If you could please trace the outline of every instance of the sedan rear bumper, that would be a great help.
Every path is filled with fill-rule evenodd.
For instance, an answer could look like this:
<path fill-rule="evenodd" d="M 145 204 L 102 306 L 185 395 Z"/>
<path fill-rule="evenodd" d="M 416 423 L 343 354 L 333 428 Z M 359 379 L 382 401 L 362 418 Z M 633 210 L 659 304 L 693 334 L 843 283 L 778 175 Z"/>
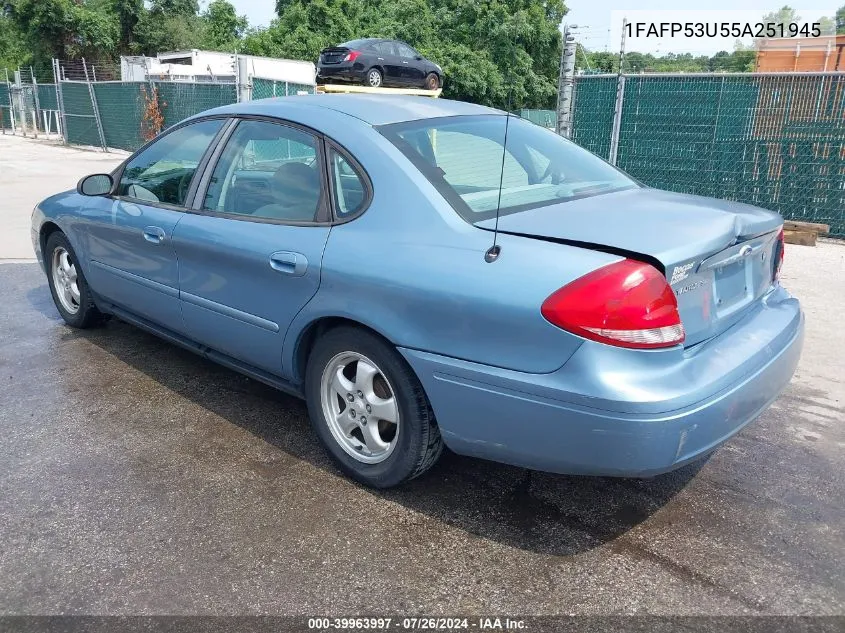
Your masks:
<path fill-rule="evenodd" d="M 673 470 L 714 450 L 761 414 L 780 395 L 795 371 L 803 344 L 804 318 L 797 301 L 779 287 L 764 300 L 761 306 L 720 337 L 691 349 L 643 353 L 586 342 L 561 369 L 550 374 L 528 374 L 486 366 L 409 349 L 399 349 L 417 373 L 429 397 L 446 444 L 455 452 L 545 471 L 570 474 L 625 476 L 649 476 Z"/>
<path fill-rule="evenodd" d="M 318 66 L 317 71 L 317 82 L 319 83 L 328 80 L 348 82 L 363 82 L 365 77 L 366 69 L 360 64 L 354 64 L 349 62 L 322 66 Z"/>

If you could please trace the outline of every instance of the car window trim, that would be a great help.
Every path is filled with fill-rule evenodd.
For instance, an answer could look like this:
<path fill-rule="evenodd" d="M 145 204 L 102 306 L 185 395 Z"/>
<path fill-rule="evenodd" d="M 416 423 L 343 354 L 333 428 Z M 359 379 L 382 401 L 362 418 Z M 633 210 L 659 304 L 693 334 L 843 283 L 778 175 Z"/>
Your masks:
<path fill-rule="evenodd" d="M 374 193 L 372 182 L 370 177 L 363 165 L 344 147 L 332 139 L 326 138 L 324 140 L 327 147 L 325 154 L 325 169 L 331 194 L 330 201 L 333 225 L 340 225 L 354 220 L 366 212 L 372 201 Z M 348 216 L 340 217 L 335 202 L 338 193 L 335 189 L 334 177 L 332 178 L 332 167 L 330 154 L 333 151 L 345 159 L 354 170 L 364 186 L 365 197 L 359 210 Z"/>
<path fill-rule="evenodd" d="M 325 138 L 322 133 L 308 126 L 274 116 L 243 114 L 230 114 L 233 122 L 225 138 L 220 141 L 206 165 L 194 196 L 192 207 L 187 212 L 199 215 L 266 224 L 290 226 L 331 226 L 332 222 L 331 201 L 325 168 L 326 153 L 325 148 Z M 318 163 L 323 166 L 318 207 L 315 220 L 303 221 L 256 217 L 210 210 L 202 208 L 206 197 L 211 178 L 232 135 L 242 121 L 261 121 L 288 127 L 315 137 Z"/>
<path fill-rule="evenodd" d="M 188 119 L 174 125 L 147 142 L 128 157 L 111 173 L 113 181 L 112 189 L 105 197 L 115 200 L 123 201 L 161 209 L 184 212 L 190 211 L 189 201 L 193 200 L 198 174 L 203 174 L 209 158 L 219 144 L 222 136 L 230 123 L 231 115 L 227 114 L 218 114 Z M 152 201 L 118 194 L 120 183 L 126 167 L 132 160 L 154 144 L 169 135 L 189 125 L 217 119 L 223 119 L 224 123 L 212 139 L 201 157 L 186 194 L 185 203 L 181 205 Z"/>

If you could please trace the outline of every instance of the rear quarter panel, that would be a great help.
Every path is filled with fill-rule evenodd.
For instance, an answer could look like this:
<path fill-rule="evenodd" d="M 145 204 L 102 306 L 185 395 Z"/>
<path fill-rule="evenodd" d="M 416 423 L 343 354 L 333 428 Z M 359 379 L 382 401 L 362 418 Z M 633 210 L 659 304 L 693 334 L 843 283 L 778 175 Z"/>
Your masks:
<path fill-rule="evenodd" d="M 293 359 L 303 331 L 316 320 L 326 317 L 343 317 L 363 323 L 397 345 L 504 368 L 537 373 L 551 372 L 562 366 L 583 340 L 548 323 L 539 312 L 542 302 L 556 289 L 596 268 L 620 259 L 616 256 L 514 236 L 500 235 L 501 255 L 494 263 L 486 263 L 483 256 L 493 242 L 493 233 L 467 224 L 403 155 L 370 127 L 350 117 L 345 125 L 323 126 L 325 132 L 347 148 L 363 165 L 373 182 L 374 198 L 363 216 L 332 228 L 323 257 L 320 291 L 294 320 L 285 341 L 285 364 L 297 379 Z"/>

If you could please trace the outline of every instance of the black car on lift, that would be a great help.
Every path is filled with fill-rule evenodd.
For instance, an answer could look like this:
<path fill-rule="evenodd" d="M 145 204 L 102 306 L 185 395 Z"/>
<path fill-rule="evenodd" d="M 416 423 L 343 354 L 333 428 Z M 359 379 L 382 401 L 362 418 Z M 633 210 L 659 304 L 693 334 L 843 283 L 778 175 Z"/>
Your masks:
<path fill-rule="evenodd" d="M 440 66 L 426 59 L 406 43 L 395 40 L 367 38 L 347 42 L 321 50 L 317 66 L 317 83 L 345 82 L 358 83 L 372 87 L 414 87 L 435 90 L 442 86 L 443 74 Z"/>

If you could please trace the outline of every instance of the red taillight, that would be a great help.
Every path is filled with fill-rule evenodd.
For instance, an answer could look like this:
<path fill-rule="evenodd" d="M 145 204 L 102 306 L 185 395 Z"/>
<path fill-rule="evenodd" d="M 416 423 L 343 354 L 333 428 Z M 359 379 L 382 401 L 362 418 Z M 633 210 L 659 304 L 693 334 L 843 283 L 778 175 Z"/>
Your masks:
<path fill-rule="evenodd" d="M 627 259 L 601 268 L 578 279 L 559 289 L 545 300 L 541 308 L 542 315 L 554 325 L 583 337 L 612 345 L 631 348 L 657 348 L 674 346 L 684 341 L 685 334 L 678 310 L 676 298 L 665 277 L 649 264 Z"/>
<path fill-rule="evenodd" d="M 776 255 L 774 274 L 774 281 L 779 279 L 783 263 L 785 252 L 785 238 L 783 229 L 781 229 L 777 238 Z"/>
<path fill-rule="evenodd" d="M 351 51 L 344 57 L 343 61 L 346 62 L 354 62 L 360 54 L 360 52 L 358 51 Z"/>

